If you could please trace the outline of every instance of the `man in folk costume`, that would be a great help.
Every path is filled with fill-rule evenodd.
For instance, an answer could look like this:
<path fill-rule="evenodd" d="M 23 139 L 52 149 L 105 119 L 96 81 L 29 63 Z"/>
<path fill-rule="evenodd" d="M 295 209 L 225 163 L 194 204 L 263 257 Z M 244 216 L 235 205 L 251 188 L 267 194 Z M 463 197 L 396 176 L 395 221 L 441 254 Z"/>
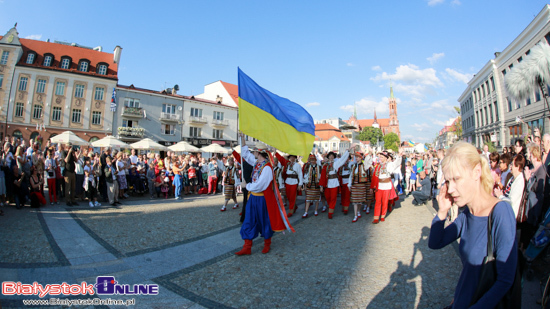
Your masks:
<path fill-rule="evenodd" d="M 320 197 L 321 196 L 319 183 L 321 174 L 321 168 L 317 161 L 317 157 L 313 154 L 309 154 L 308 161 L 303 168 L 304 182 L 306 198 L 305 211 L 302 218 L 308 218 L 308 211 L 311 204 L 315 202 L 315 211 L 314 215 L 317 216 Z"/>
<path fill-rule="evenodd" d="M 289 208 L 288 217 L 292 216 L 296 210 L 296 205 L 297 191 L 301 191 L 301 189 L 303 182 L 302 169 L 299 163 L 296 162 L 297 156 L 293 155 L 288 155 L 288 160 L 279 154 L 277 152 L 275 155 L 284 168 L 282 173 L 285 180 L 286 193 L 289 203 Z"/>
<path fill-rule="evenodd" d="M 226 211 L 226 207 L 230 199 L 233 199 L 234 203 L 233 210 L 239 207 L 237 200 L 235 187 L 240 185 L 240 178 L 237 171 L 236 167 L 234 163 L 234 159 L 231 157 L 227 159 L 228 165 L 223 173 L 223 180 L 225 200 L 225 204 L 222 206 L 221 211 Z"/>
<path fill-rule="evenodd" d="M 286 194 L 285 180 L 283 178 L 282 173 L 284 168 L 283 167 L 276 157 L 274 157 L 274 171 L 275 179 L 279 189 L 281 196 L 283 200 L 283 205 L 288 205 L 288 200 Z"/>
<path fill-rule="evenodd" d="M 349 156 L 349 150 L 346 150 L 340 159 L 335 160 L 336 156 L 335 152 L 329 152 L 328 156 L 329 162 L 323 166 L 320 183 L 321 187 L 321 192 L 324 192 L 327 202 L 329 206 L 329 211 L 328 218 L 332 219 L 336 203 L 338 192 L 339 185 L 337 170 L 348 160 Z M 344 211 L 344 214 L 347 214 L 347 211 Z"/>
<path fill-rule="evenodd" d="M 349 156 L 348 159 L 344 164 L 338 171 L 338 176 L 340 184 L 341 203 L 343 212 L 347 212 L 349 208 L 351 195 L 350 188 L 348 187 L 350 172 L 350 168 L 353 163 L 349 160 Z"/>
<path fill-rule="evenodd" d="M 241 161 L 241 155 L 236 151 L 234 149 L 232 154 L 235 159 L 236 160 L 241 163 L 242 173 L 242 178 L 247 182 L 252 182 L 252 177 L 253 167 L 245 161 Z M 241 187 L 243 194 L 243 201 L 242 205 L 243 205 L 240 215 L 240 223 L 244 222 L 246 211 L 245 212 L 248 199 L 248 192 L 244 186 Z M 258 157 L 258 150 L 254 147 L 248 151 L 252 151 L 253 156 L 256 158 Z"/>
<path fill-rule="evenodd" d="M 380 221 L 384 221 L 388 210 L 388 204 L 393 202 L 398 199 L 398 197 L 393 186 L 391 175 L 396 169 L 400 167 L 401 160 L 400 156 L 396 161 L 389 161 L 391 155 L 386 151 L 379 153 L 379 163 L 375 166 L 371 184 L 371 188 L 375 191 L 375 199 L 376 199 L 373 224 L 377 224 Z"/>
<path fill-rule="evenodd" d="M 241 228 L 240 233 L 242 238 L 245 242 L 241 251 L 235 253 L 238 255 L 247 255 L 251 254 L 252 241 L 260 234 L 264 239 L 264 247 L 261 253 L 269 253 L 271 244 L 271 238 L 274 232 L 280 232 L 286 229 L 295 232 L 289 222 L 278 191 L 276 183 L 273 181 L 274 177 L 273 172 L 272 165 L 269 161 L 270 156 L 264 149 L 259 152 L 258 160 L 249 152 L 247 146 L 242 146 L 242 157 L 250 164 L 254 166 L 251 183 L 242 182 L 241 185 L 246 187 L 250 194 L 246 210 L 245 219 Z"/>
<path fill-rule="evenodd" d="M 352 222 L 356 222 L 361 217 L 360 206 L 366 201 L 367 190 L 371 190 L 369 186 L 372 176 L 373 171 L 371 167 L 372 163 L 372 159 L 369 155 L 364 159 L 363 153 L 357 152 L 355 154 L 355 158 L 351 167 L 349 176 L 348 181 L 348 186 L 351 192 L 351 203 L 353 203 L 355 216 Z"/>
<path fill-rule="evenodd" d="M 368 215 L 370 212 L 371 206 L 374 207 L 375 198 L 374 197 L 374 191 L 371 187 L 372 177 L 368 177 L 367 180 L 367 187 L 366 200 L 363 209 Z M 373 165 L 374 157 L 373 159 L 374 154 L 374 152 L 372 157 L 369 153 L 368 156 L 371 158 L 370 163 L 368 166 L 364 166 L 370 170 L 369 172 L 371 176 L 374 174 L 374 169 Z"/>

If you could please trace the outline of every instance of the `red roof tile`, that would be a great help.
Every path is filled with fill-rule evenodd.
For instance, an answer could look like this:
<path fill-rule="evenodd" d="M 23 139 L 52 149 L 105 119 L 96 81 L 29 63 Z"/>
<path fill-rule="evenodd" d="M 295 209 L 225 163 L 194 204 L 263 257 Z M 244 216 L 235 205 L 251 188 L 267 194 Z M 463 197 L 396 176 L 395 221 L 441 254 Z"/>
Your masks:
<path fill-rule="evenodd" d="M 108 78 L 117 80 L 118 64 L 114 63 L 113 54 L 94 50 L 86 48 L 36 40 L 19 38 L 23 49 L 23 55 L 17 65 L 20 66 L 35 67 L 75 73 L 80 74 Z M 72 61 L 69 69 L 60 69 L 60 61 L 63 56 L 70 57 Z M 82 72 L 77 70 L 81 59 L 90 60 L 88 72 Z M 96 68 L 101 63 L 108 65 L 107 75 L 103 75 L 96 73 Z M 44 54 L 51 54 L 53 57 L 53 61 L 50 67 L 43 66 Z M 31 51 L 37 53 L 33 64 L 26 64 L 28 54 Z"/>
<path fill-rule="evenodd" d="M 326 130 L 328 131 L 316 131 L 315 134 L 315 140 L 318 141 L 323 141 L 328 140 L 334 136 L 335 136 L 342 141 L 349 141 L 349 139 L 343 134 L 339 131 L 330 131 Z"/>
<path fill-rule="evenodd" d="M 238 95 L 238 86 L 236 85 L 225 82 L 224 82 L 220 80 L 221 83 L 227 91 L 237 106 L 238 106 L 239 102 Z"/>
<path fill-rule="evenodd" d="M 340 131 L 339 129 L 329 124 L 323 123 L 321 124 L 315 124 L 315 131 L 333 130 Z"/>

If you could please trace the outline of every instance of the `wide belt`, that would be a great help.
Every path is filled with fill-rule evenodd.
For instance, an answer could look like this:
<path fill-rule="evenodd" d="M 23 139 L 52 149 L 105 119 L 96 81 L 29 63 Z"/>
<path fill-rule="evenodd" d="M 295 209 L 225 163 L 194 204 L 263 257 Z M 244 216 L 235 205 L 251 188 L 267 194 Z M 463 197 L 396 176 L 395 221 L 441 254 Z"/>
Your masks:
<path fill-rule="evenodd" d="M 298 179 L 298 175 L 296 174 L 287 174 L 287 178 L 291 178 Z"/>
<path fill-rule="evenodd" d="M 258 193 L 254 192 L 250 192 L 252 195 L 257 196 L 264 196 L 264 193 L 262 192 Z"/>
<path fill-rule="evenodd" d="M 326 178 L 331 179 L 337 179 L 338 177 L 338 175 L 334 174 L 328 174 L 330 175 Z"/>
<path fill-rule="evenodd" d="M 379 179 L 379 182 L 382 183 L 387 183 L 391 182 L 391 178 L 386 178 L 384 179 Z"/>

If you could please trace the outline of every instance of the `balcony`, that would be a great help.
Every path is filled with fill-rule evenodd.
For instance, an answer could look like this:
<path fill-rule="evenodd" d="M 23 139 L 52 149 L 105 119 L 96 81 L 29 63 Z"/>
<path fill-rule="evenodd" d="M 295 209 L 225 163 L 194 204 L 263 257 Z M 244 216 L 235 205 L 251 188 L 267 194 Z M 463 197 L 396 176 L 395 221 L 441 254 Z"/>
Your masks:
<path fill-rule="evenodd" d="M 144 118 L 144 112 L 142 108 L 134 107 L 130 107 L 124 106 L 123 110 L 122 111 L 122 116 L 126 117 L 137 118 Z"/>
<path fill-rule="evenodd" d="M 205 124 L 207 123 L 207 119 L 204 117 L 189 116 L 189 122 L 195 124 Z"/>
<path fill-rule="evenodd" d="M 225 127 L 229 125 L 228 120 L 223 120 L 213 119 L 212 122 L 212 126 L 217 127 Z"/>
<path fill-rule="evenodd" d="M 161 112 L 160 119 L 160 121 L 169 122 L 179 122 L 181 118 L 179 114 L 177 114 Z"/>
<path fill-rule="evenodd" d="M 118 127 L 117 133 L 120 138 L 133 138 L 140 139 L 144 137 L 145 130 L 143 128 L 137 127 Z"/>

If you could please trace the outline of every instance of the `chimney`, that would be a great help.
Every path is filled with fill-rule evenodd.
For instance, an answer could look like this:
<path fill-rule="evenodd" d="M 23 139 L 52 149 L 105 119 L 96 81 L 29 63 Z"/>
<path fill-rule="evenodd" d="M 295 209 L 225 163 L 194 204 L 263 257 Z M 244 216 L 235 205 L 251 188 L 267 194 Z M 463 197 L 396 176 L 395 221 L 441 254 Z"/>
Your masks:
<path fill-rule="evenodd" d="M 494 55 L 496 59 L 501 53 L 502 52 L 495 52 Z"/>
<path fill-rule="evenodd" d="M 121 53 L 122 49 L 121 47 L 117 45 L 114 50 L 113 57 L 113 62 L 119 64 L 120 60 Z"/>
<path fill-rule="evenodd" d="M 103 49 L 102 46 L 96 46 L 98 47 L 94 47 L 93 50 L 96 51 L 102 52 Z"/>
<path fill-rule="evenodd" d="M 173 95 L 177 94 L 177 92 L 176 88 L 172 88 L 171 94 Z"/>

